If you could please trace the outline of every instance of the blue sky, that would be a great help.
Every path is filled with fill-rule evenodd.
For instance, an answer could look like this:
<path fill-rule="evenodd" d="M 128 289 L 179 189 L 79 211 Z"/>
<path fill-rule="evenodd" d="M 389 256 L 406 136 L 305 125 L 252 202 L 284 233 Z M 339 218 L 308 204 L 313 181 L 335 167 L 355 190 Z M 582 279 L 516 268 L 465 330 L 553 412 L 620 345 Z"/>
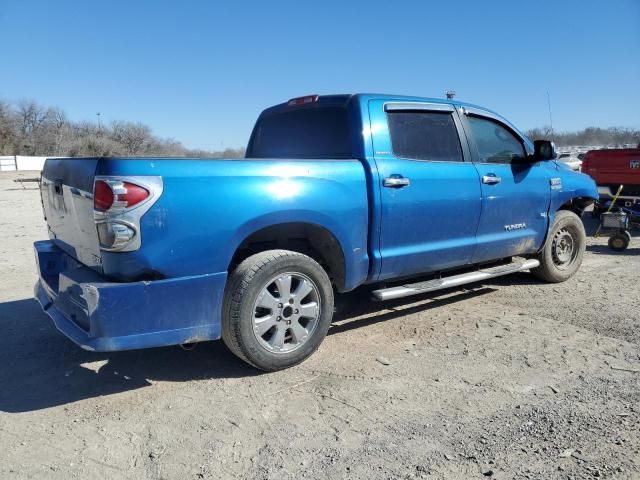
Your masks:
<path fill-rule="evenodd" d="M 175 138 L 191 148 L 217 149 L 245 145 L 256 116 L 267 106 L 309 93 L 377 92 L 442 97 L 444 89 L 456 89 L 459 99 L 497 110 L 522 129 L 548 124 L 547 90 L 551 97 L 554 127 L 563 131 L 591 126 L 640 126 L 640 0 L 436 1 L 239 1 L 54 1 L 0 0 L 2 39 L 0 45 L 0 98 L 11 101 L 27 98 L 63 108 L 73 120 L 94 119 L 99 111 L 105 121 L 117 119 L 145 122 L 157 135 Z"/>

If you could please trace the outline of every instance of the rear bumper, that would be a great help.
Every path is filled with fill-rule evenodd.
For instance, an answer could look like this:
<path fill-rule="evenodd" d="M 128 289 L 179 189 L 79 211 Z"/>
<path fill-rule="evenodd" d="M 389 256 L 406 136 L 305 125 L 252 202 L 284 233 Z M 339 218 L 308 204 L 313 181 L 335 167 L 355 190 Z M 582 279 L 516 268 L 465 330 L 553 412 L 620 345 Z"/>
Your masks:
<path fill-rule="evenodd" d="M 34 243 L 39 279 L 35 287 L 35 297 L 60 331 L 84 349 L 94 351 L 108 351 L 136 349 L 220 339 L 220 323 L 221 307 L 227 272 L 163 280 L 125 283 L 114 283 L 78 262 L 48 240 Z"/>

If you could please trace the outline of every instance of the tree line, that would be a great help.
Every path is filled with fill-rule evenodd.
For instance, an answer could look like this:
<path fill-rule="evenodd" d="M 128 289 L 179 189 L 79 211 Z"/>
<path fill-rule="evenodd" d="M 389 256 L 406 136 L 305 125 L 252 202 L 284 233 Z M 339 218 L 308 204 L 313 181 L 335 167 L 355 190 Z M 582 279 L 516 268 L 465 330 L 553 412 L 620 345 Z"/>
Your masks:
<path fill-rule="evenodd" d="M 640 130 L 631 128 L 619 127 L 602 128 L 596 127 L 590 127 L 574 132 L 561 132 L 553 131 L 549 126 L 532 129 L 525 132 L 529 139 L 550 139 L 554 141 L 557 146 L 621 146 L 627 144 L 631 144 L 635 146 L 640 145 Z"/>
<path fill-rule="evenodd" d="M 228 149 L 221 151 L 196 150 L 187 148 L 180 142 L 173 139 L 161 138 L 153 134 L 149 126 L 139 122 L 117 121 L 104 125 L 89 121 L 71 121 L 63 110 L 57 107 L 46 107 L 32 100 L 24 100 L 14 103 L 0 101 L 0 155 L 68 156 L 72 157 L 89 156 L 158 156 L 228 158 L 244 158 L 244 148 Z"/>

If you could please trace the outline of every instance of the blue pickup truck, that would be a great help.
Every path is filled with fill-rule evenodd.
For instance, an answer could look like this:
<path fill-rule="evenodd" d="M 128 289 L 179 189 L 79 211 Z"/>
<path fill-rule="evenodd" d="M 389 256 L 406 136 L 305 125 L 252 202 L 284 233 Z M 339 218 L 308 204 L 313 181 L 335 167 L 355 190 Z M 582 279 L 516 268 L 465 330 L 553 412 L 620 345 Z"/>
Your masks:
<path fill-rule="evenodd" d="M 95 158 L 47 160 L 42 175 L 41 194 L 50 239 L 34 243 L 40 277 L 34 295 L 60 331 L 86 350 L 108 351 L 193 343 L 222 338 L 235 354 L 255 367 L 272 372 L 300 363 L 317 349 L 329 329 L 334 311 L 334 295 L 370 283 L 374 300 L 387 300 L 438 290 L 525 270 L 547 283 L 570 279 L 582 263 L 586 237 L 579 215 L 599 196 L 592 179 L 557 164 L 552 142 L 541 140 L 532 143 L 509 122 L 490 110 L 449 100 L 384 95 L 360 94 L 299 97 L 265 110 L 257 120 L 249 141 L 245 160 L 163 158 Z"/>

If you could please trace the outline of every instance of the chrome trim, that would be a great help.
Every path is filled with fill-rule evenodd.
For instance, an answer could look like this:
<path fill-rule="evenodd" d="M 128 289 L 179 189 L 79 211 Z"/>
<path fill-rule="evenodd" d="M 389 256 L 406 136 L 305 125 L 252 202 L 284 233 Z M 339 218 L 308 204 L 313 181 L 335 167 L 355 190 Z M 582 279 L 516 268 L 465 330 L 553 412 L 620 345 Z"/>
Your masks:
<path fill-rule="evenodd" d="M 489 279 L 537 267 L 541 264 L 537 259 L 528 259 L 521 263 L 515 263 L 489 268 L 483 269 L 473 272 L 412 284 L 376 290 L 372 292 L 372 296 L 373 300 L 380 301 L 390 300 L 459 286 L 466 284 Z"/>
<path fill-rule="evenodd" d="M 41 196 L 43 211 L 46 219 L 49 239 L 58 241 L 64 250 L 80 262 L 93 269 L 97 270 L 101 269 L 100 249 L 94 222 L 93 211 L 93 194 L 80 188 L 53 181 L 43 176 L 43 180 L 41 184 Z M 56 183 L 62 194 L 55 192 Z M 94 235 L 90 235 L 93 227 Z"/>
<path fill-rule="evenodd" d="M 383 179 L 383 186 L 389 188 L 400 188 L 405 187 L 410 185 L 410 179 L 404 177 L 396 176 L 398 177 L 391 176 Z"/>
<path fill-rule="evenodd" d="M 491 185 L 498 184 L 502 181 L 501 177 L 494 175 L 483 175 L 482 178 L 482 183 L 485 184 Z"/>

